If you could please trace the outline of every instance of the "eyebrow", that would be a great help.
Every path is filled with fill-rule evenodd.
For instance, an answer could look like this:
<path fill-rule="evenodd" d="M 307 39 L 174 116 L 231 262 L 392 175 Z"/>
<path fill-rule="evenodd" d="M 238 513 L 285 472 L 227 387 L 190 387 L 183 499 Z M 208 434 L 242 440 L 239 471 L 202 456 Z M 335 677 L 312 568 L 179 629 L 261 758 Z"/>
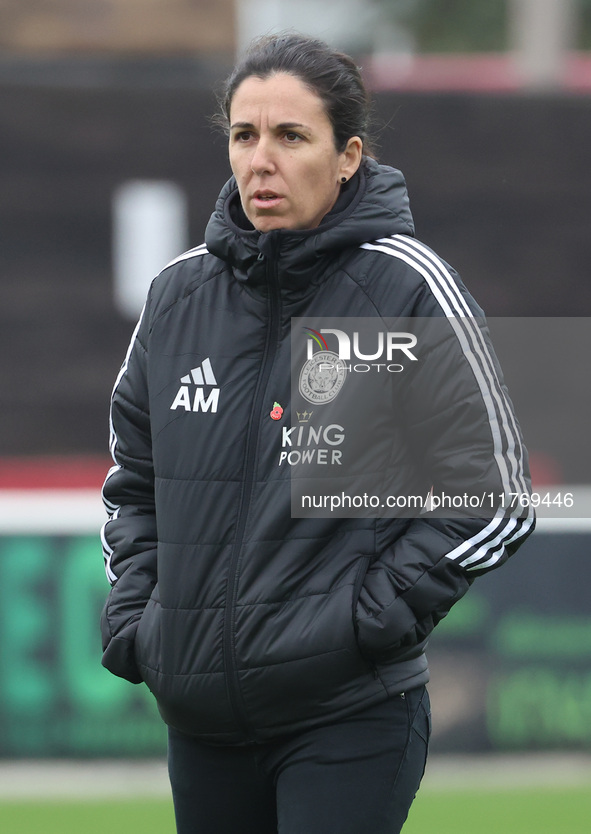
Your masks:
<path fill-rule="evenodd" d="M 301 123 L 291 122 L 284 122 L 277 125 L 275 129 L 278 130 L 298 129 L 302 129 L 309 132 L 312 130 L 306 125 Z M 252 123 L 244 122 L 236 122 L 232 124 L 230 129 L 250 129 L 255 127 Z"/>

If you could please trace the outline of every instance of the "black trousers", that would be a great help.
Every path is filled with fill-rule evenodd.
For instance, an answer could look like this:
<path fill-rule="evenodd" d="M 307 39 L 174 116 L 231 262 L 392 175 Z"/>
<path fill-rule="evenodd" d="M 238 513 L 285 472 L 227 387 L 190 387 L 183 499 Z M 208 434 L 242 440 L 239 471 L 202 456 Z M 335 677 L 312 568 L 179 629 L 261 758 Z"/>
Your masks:
<path fill-rule="evenodd" d="M 424 772 L 430 729 L 430 709 L 428 695 L 423 686 L 359 712 L 342 721 L 281 738 L 272 742 L 246 747 L 220 747 L 207 745 L 173 730 L 169 731 L 169 771 L 173 795 L 178 834 L 397 834 L 402 828 Z"/>

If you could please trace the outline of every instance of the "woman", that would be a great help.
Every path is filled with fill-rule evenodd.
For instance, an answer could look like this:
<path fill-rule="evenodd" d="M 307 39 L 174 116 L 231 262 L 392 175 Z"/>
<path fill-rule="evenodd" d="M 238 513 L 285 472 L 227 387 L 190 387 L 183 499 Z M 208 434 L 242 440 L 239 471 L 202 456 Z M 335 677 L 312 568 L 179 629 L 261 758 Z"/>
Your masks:
<path fill-rule="evenodd" d="M 390 494 L 461 494 L 476 484 L 489 495 L 528 491 L 526 454 L 485 333 L 475 320 L 481 313 L 453 271 L 414 238 L 403 175 L 369 156 L 367 96 L 353 60 L 314 40 L 292 34 L 259 40 L 228 80 L 223 104 L 233 176 L 221 192 L 202 245 L 180 256 L 155 280 L 113 393 L 111 449 L 115 462 L 103 489 L 110 516 L 103 533 L 108 576 L 113 586 L 103 613 L 104 665 L 117 675 L 150 686 L 169 731 L 169 767 L 179 833 L 261 834 L 398 833 L 423 776 L 429 735 L 428 672 L 424 651 L 427 635 L 478 574 L 502 564 L 534 527 L 528 512 L 457 513 L 455 518 L 438 518 L 431 504 L 414 513 L 346 512 L 294 512 L 292 484 L 299 501 L 307 487 L 358 485 L 385 467 Z M 388 328 L 397 318 L 437 319 L 446 332 L 429 349 L 443 359 L 435 365 L 419 352 L 424 337 Z M 379 362 L 349 362 L 369 355 L 358 331 L 347 333 L 347 320 L 377 323 Z M 385 394 L 394 378 L 402 380 L 396 397 Z M 362 428 L 370 410 L 377 414 L 369 432 Z M 380 408 L 367 408 L 372 396 L 380 398 Z M 354 445 L 346 475 L 341 468 Z"/>

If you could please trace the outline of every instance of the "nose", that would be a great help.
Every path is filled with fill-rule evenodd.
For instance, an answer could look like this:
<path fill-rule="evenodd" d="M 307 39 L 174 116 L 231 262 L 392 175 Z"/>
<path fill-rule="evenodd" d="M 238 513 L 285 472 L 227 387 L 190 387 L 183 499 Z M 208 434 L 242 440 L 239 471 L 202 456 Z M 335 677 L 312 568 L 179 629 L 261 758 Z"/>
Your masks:
<path fill-rule="evenodd" d="M 274 172 L 275 168 L 275 163 L 273 150 L 271 141 L 268 138 L 260 137 L 257 142 L 251 161 L 251 169 L 257 175 L 269 174 Z"/>

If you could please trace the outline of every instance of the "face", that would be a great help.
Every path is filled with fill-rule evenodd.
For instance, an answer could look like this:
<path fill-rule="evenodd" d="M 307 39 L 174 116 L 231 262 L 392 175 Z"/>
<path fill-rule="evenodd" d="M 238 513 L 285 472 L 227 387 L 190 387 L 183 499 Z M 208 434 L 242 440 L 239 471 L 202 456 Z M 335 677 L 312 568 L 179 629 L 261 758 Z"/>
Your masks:
<path fill-rule="evenodd" d="M 349 180 L 361 162 L 362 144 L 358 137 L 351 138 L 343 154 L 336 151 L 333 129 L 321 99 L 298 78 L 287 74 L 277 74 L 264 79 L 252 76 L 245 79 L 233 94 L 230 111 L 229 159 L 237 183 L 244 212 L 255 228 L 262 232 L 278 229 L 310 229 L 316 227 L 337 201 L 343 175 Z"/>

